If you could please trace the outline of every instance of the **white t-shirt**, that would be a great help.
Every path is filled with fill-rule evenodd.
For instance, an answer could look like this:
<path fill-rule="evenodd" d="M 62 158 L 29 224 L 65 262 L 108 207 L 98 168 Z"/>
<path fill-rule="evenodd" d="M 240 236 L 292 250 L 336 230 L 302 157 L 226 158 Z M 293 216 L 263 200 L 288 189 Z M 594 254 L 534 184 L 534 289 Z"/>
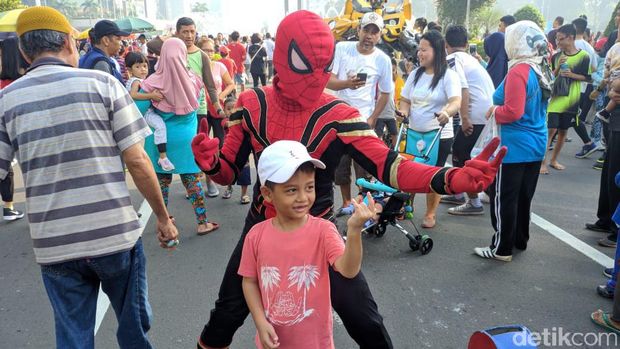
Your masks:
<path fill-rule="evenodd" d="M 391 62 L 388 56 L 376 47 L 371 54 L 365 55 L 360 54 L 357 48 L 357 42 L 341 42 L 336 45 L 334 61 L 332 72 L 341 80 L 347 80 L 349 75 L 355 75 L 359 73 L 366 73 L 367 77 L 366 84 L 362 87 L 355 90 L 351 89 L 345 89 L 336 92 L 337 96 L 359 110 L 360 114 L 367 119 L 374 110 L 376 101 L 377 91 L 385 93 L 391 93 L 394 89 L 394 84 L 392 78 Z"/>
<path fill-rule="evenodd" d="M 263 43 L 263 45 L 265 48 L 267 55 L 267 60 L 271 61 L 272 59 L 273 61 L 273 57 L 275 45 L 274 41 L 270 39 L 265 39 Z"/>
<path fill-rule="evenodd" d="M 433 90 L 430 88 L 433 76 L 423 72 L 414 87 L 414 80 L 418 67 L 409 75 L 400 95 L 411 102 L 409 114 L 409 127 L 414 130 L 421 132 L 426 132 L 441 128 L 434 113 L 441 111 L 451 97 L 461 96 L 461 83 L 456 73 L 450 69 L 447 70 L 444 76 Z M 443 130 L 441 135 L 441 139 L 451 138 L 454 136 L 452 124 L 452 117 Z"/>
<path fill-rule="evenodd" d="M 477 59 L 465 52 L 456 52 L 447 56 L 448 65 L 456 72 L 461 83 L 461 88 L 467 88 L 469 92 L 469 107 L 470 119 L 474 125 L 486 125 L 486 120 L 485 115 L 488 110 L 493 104 L 492 97 L 495 90 L 493 82 L 488 73 L 482 66 Z"/>
<path fill-rule="evenodd" d="M 578 49 L 586 51 L 588 53 L 590 60 L 590 64 L 592 68 L 592 73 L 594 73 L 598 66 L 598 56 L 594 49 L 588 42 L 583 39 L 575 40 L 575 45 Z M 581 92 L 584 93 L 589 83 L 587 82 L 581 82 Z"/>

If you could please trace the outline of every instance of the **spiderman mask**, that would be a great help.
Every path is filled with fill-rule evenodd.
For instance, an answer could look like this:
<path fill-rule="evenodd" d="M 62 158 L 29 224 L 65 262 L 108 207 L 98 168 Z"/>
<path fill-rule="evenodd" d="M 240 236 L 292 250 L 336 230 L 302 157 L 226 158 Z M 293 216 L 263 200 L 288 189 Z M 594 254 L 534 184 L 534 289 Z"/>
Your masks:
<path fill-rule="evenodd" d="M 318 101 L 325 88 L 330 77 L 334 54 L 334 39 L 328 27 L 318 15 L 308 11 L 297 11 L 285 17 L 278 27 L 273 61 L 276 72 L 274 83 L 277 93 L 286 99 L 288 103 L 297 104 L 303 109 L 312 108 Z"/>

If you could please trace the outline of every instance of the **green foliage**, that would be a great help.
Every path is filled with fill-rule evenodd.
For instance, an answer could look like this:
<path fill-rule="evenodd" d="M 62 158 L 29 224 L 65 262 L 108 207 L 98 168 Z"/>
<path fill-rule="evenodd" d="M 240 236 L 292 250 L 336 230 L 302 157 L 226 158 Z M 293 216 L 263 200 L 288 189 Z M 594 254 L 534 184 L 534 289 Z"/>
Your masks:
<path fill-rule="evenodd" d="M 82 2 L 80 6 L 82 10 L 82 13 L 88 17 L 89 18 L 94 18 L 98 17 L 101 12 L 101 10 L 100 5 L 98 0 L 84 0 L 86 1 Z"/>
<path fill-rule="evenodd" d="M 504 13 L 495 7 L 489 6 L 485 6 L 472 13 L 470 20 L 469 31 L 470 38 L 483 36 L 486 33 L 490 33 L 494 31 L 497 27 L 500 19 Z"/>
<path fill-rule="evenodd" d="M 448 25 L 455 24 L 464 25 L 466 18 L 466 0 L 434 0 L 437 7 L 437 11 L 441 24 L 445 29 Z M 484 7 L 493 6 L 496 0 L 470 0 L 470 14 L 474 14 L 478 10 Z"/>
<path fill-rule="evenodd" d="M 56 9 L 67 17 L 76 17 L 79 9 L 78 3 L 74 0 L 48 0 L 46 4 L 51 7 Z"/>
<path fill-rule="evenodd" d="M 605 30 L 604 34 L 605 36 L 609 36 L 610 33 L 616 29 L 617 29 L 617 27 L 615 23 L 615 17 L 618 10 L 619 12 L 620 8 L 620 1 L 619 1 L 611 15 L 611 18 Z"/>
<path fill-rule="evenodd" d="M 540 28 L 545 28 L 545 21 L 543 16 L 537 8 L 532 5 L 528 4 L 518 10 L 514 13 L 514 17 L 515 17 L 517 21 L 525 20 L 529 20 L 539 25 Z"/>
<path fill-rule="evenodd" d="M 0 12 L 3 12 L 15 9 L 23 8 L 27 7 L 23 5 L 21 0 L 0 0 Z"/>
<path fill-rule="evenodd" d="M 191 12 L 202 13 L 207 12 L 209 11 L 207 6 L 206 3 L 202 3 L 199 2 L 195 3 L 194 3 L 191 8 Z"/>

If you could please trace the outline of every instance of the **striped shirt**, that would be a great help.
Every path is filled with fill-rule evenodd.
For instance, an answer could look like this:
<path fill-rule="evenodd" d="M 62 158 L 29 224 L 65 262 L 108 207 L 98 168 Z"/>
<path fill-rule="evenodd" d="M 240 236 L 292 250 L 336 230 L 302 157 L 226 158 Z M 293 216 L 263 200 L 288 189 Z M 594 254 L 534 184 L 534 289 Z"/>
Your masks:
<path fill-rule="evenodd" d="M 25 185 L 28 216 L 36 261 L 41 264 L 52 264 L 71 260 L 108 255 L 131 249 L 141 234 L 140 226 L 130 200 L 120 156 L 122 151 L 146 138 L 151 132 L 125 88 L 112 76 L 98 71 L 77 69 L 65 65 L 55 58 L 45 58 L 35 62 L 28 73 L 0 92 L 0 178 L 5 178 L 12 159 L 16 156 L 21 167 Z"/>

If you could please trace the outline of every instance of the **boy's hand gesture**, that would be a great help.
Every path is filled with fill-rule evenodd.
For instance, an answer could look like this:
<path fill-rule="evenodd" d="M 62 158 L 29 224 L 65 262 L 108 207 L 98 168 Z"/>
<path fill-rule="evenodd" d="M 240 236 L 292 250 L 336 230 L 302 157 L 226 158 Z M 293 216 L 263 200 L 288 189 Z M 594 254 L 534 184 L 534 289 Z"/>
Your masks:
<path fill-rule="evenodd" d="M 257 327 L 257 329 L 262 346 L 266 349 L 274 349 L 279 347 L 280 343 L 277 335 L 273 326 L 269 322 L 265 321 L 265 322 Z"/>
<path fill-rule="evenodd" d="M 373 198 L 370 192 L 368 192 L 367 197 L 368 205 L 364 205 L 362 196 L 359 199 L 359 203 L 357 199 L 351 200 L 354 207 L 354 213 L 349 219 L 347 223 L 349 228 L 349 231 L 353 229 L 361 231 L 363 229 L 365 222 L 371 219 L 376 219 L 376 212 L 375 203 Z"/>

